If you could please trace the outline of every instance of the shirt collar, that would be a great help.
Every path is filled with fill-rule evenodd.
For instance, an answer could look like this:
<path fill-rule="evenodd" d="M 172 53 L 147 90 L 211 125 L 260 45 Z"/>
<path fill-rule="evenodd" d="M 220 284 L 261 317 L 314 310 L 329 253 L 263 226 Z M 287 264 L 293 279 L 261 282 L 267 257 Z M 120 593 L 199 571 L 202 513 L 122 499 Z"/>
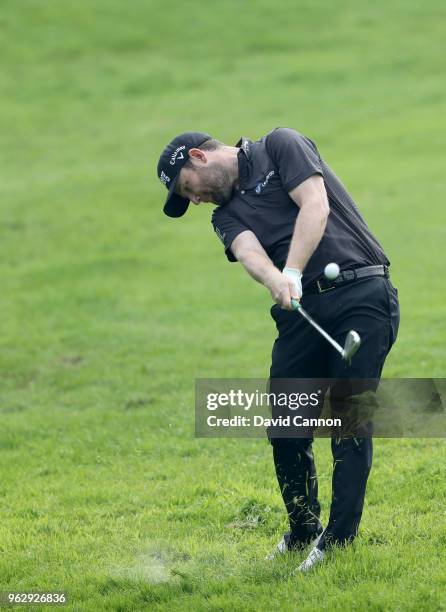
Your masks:
<path fill-rule="evenodd" d="M 251 157 L 251 148 L 252 142 L 248 139 L 242 136 L 235 146 L 239 148 L 239 151 L 237 155 L 238 160 L 239 174 L 239 187 L 245 186 L 248 179 L 249 173 L 249 164 Z"/>

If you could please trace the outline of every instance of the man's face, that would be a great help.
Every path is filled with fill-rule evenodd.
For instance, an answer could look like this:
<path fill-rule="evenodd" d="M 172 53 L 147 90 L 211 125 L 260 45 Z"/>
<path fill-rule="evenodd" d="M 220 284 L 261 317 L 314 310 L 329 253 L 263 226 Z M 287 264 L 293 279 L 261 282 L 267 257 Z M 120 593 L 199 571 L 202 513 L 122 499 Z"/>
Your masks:
<path fill-rule="evenodd" d="M 219 205 L 227 204 L 231 200 L 233 189 L 233 182 L 228 171 L 221 162 L 217 161 L 213 162 L 208 161 L 206 164 L 194 164 L 190 166 L 182 168 L 176 185 L 175 192 L 194 203 L 209 202 Z"/>

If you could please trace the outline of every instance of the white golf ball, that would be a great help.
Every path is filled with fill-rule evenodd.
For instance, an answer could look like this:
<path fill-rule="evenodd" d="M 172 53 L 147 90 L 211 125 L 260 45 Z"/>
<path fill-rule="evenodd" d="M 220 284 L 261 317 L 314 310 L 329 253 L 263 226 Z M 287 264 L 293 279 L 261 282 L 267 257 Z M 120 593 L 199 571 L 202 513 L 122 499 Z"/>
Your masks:
<path fill-rule="evenodd" d="M 339 275 L 340 271 L 339 265 L 336 263 L 332 262 L 332 263 L 327 264 L 324 270 L 324 274 L 327 279 L 332 280 L 336 279 Z"/>

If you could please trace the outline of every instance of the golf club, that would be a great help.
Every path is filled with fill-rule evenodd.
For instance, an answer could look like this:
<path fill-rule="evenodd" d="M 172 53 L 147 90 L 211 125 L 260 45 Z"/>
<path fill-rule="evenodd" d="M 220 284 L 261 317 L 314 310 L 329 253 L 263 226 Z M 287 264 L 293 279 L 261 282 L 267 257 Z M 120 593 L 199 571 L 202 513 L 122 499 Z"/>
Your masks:
<path fill-rule="evenodd" d="M 296 310 L 321 334 L 340 354 L 345 361 L 351 362 L 351 360 L 359 348 L 361 343 L 361 339 L 358 333 L 353 330 L 349 331 L 346 337 L 344 348 L 337 342 L 321 327 L 317 324 L 296 299 L 291 299 L 291 303 L 294 310 Z"/>

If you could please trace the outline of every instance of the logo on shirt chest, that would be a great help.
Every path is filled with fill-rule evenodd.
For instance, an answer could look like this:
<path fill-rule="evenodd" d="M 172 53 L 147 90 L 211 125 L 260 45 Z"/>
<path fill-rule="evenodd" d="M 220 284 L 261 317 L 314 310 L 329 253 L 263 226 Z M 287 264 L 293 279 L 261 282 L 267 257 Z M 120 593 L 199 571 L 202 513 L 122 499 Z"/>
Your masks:
<path fill-rule="evenodd" d="M 255 193 L 258 194 L 262 193 L 262 192 L 267 185 L 270 180 L 275 173 L 275 171 L 271 170 L 266 176 L 264 181 L 257 184 L 255 188 Z"/>

